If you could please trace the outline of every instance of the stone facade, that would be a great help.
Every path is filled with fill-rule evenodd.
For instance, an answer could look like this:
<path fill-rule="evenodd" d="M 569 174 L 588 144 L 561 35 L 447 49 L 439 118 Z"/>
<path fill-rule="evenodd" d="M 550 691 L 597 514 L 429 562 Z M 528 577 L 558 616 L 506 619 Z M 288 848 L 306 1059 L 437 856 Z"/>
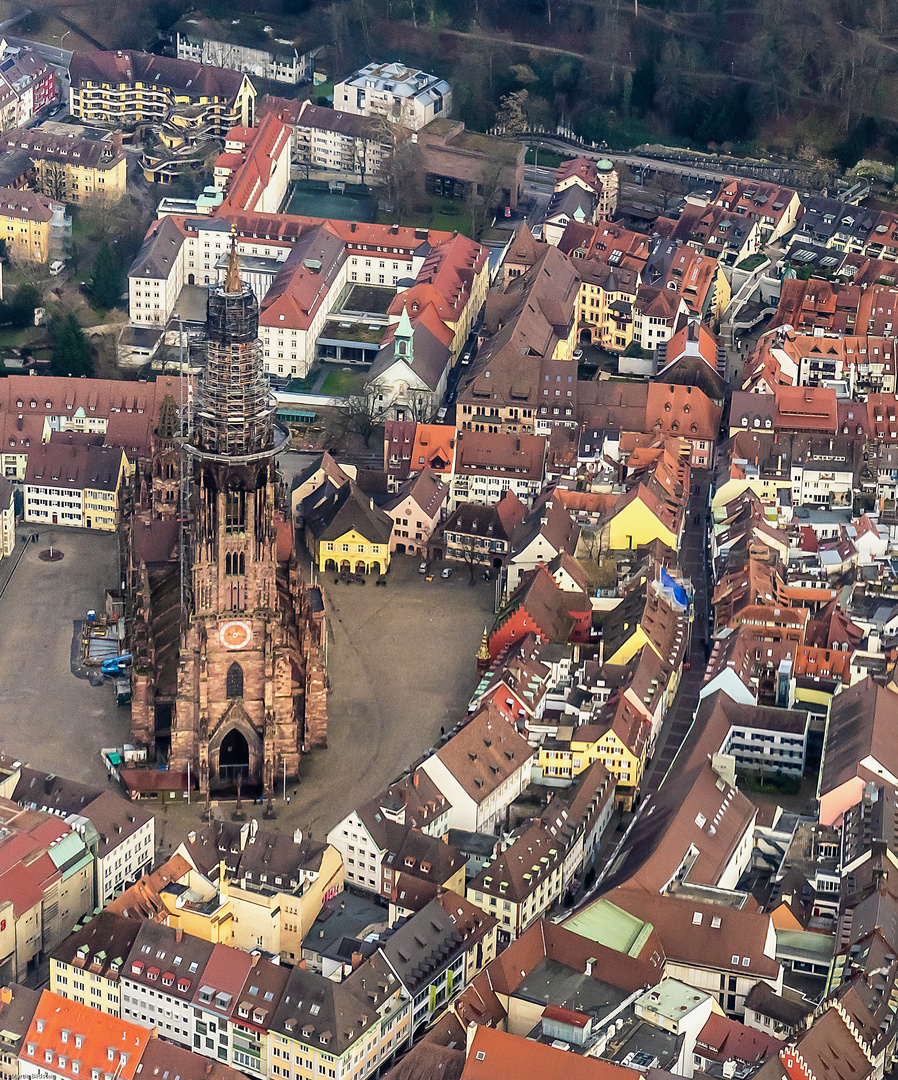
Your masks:
<path fill-rule="evenodd" d="M 287 445 L 285 435 L 274 427 L 257 334 L 258 308 L 251 290 L 240 281 L 235 256 L 226 281 L 211 298 L 207 368 L 199 384 L 193 433 L 182 449 L 175 437 L 174 401 L 163 403 L 153 456 L 151 525 L 162 531 L 167 509 L 177 505 L 178 471 L 170 467 L 179 459 L 190 469 L 190 509 L 183 580 L 177 562 L 155 567 L 132 551 L 129 572 L 133 611 L 132 739 L 158 752 L 170 742 L 169 769 L 184 772 L 190 768 L 203 793 L 242 784 L 269 792 L 276 776 L 296 777 L 302 750 L 327 746 L 326 681 L 321 652 L 324 618 L 319 591 L 304 584 L 293 551 L 292 525 L 281 517 L 275 455 Z M 235 392 L 247 424 L 234 428 Z"/>

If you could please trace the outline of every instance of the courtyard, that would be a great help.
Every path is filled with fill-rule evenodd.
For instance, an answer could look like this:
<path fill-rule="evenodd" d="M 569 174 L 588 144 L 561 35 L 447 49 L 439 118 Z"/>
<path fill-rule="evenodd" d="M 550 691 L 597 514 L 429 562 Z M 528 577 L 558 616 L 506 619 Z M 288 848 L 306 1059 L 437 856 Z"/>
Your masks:
<path fill-rule="evenodd" d="M 39 542 L 17 547 L 11 558 L 0 565 L 0 587 L 10 578 L 0 600 L 0 751 L 31 763 L 33 767 L 91 784 L 106 784 L 106 771 L 99 756 L 101 746 L 121 746 L 129 737 L 130 709 L 117 707 L 111 685 L 94 687 L 84 678 L 75 677 L 71 670 L 74 622 L 85 618 L 87 609 L 103 610 L 104 590 L 118 586 L 118 537 L 82 530 L 41 526 Z M 65 555 L 59 562 L 45 562 L 38 557 L 52 543 Z M 20 536 L 34 527 L 19 527 Z"/>

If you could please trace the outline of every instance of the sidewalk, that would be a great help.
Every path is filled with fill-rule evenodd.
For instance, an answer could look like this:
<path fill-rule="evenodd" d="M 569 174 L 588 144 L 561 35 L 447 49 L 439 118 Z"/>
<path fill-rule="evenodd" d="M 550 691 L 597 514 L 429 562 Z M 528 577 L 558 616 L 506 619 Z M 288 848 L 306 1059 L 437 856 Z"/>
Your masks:
<path fill-rule="evenodd" d="M 30 542 L 31 531 L 24 531 L 26 527 L 20 526 L 16 533 L 16 542 L 12 554 L 7 558 L 0 560 L 0 597 L 1 599 L 14 573 Z"/>

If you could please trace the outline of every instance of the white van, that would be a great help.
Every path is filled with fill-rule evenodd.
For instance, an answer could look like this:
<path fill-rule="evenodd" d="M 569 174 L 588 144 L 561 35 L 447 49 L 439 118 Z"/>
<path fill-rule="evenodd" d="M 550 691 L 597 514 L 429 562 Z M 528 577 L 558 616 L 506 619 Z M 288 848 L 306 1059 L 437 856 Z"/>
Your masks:
<path fill-rule="evenodd" d="M 57 276 L 61 273 L 65 266 L 64 260 L 57 260 L 50 262 L 49 271 L 52 276 Z"/>

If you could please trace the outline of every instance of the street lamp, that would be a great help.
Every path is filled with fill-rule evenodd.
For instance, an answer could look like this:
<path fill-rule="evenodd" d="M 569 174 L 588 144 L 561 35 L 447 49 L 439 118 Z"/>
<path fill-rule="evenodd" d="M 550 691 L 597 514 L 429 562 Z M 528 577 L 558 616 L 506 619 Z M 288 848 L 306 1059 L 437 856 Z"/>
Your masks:
<path fill-rule="evenodd" d="M 64 39 L 68 34 L 72 32 L 70 28 L 69 30 L 67 30 L 61 35 L 59 48 L 61 49 L 62 47 L 62 43 Z"/>

